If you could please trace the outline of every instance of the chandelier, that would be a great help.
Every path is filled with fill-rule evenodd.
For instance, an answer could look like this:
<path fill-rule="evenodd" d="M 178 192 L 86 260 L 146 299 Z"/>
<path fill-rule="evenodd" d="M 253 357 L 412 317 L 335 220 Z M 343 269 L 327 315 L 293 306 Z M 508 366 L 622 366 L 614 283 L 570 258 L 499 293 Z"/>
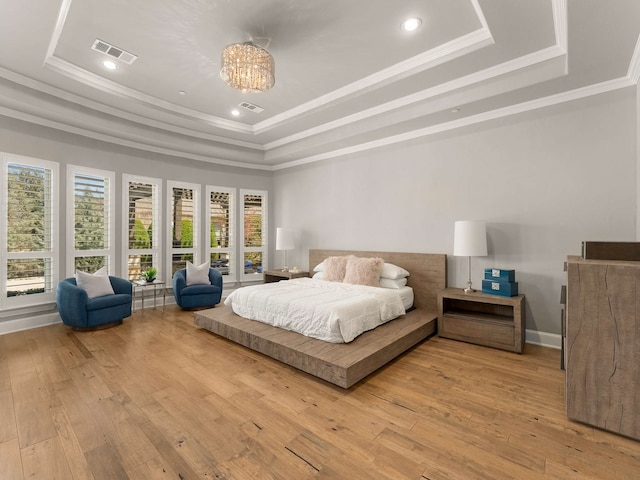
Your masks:
<path fill-rule="evenodd" d="M 271 88 L 275 83 L 275 67 L 273 57 L 264 49 L 250 42 L 227 45 L 222 52 L 220 77 L 229 85 L 244 92 L 262 92 Z"/>

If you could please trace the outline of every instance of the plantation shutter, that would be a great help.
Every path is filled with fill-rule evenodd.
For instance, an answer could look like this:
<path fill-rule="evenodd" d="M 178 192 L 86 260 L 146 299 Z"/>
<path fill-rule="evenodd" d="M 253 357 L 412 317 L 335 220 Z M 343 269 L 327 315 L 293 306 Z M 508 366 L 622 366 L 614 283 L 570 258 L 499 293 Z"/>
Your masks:
<path fill-rule="evenodd" d="M 33 294 L 52 293 L 55 281 L 53 264 L 54 258 L 53 230 L 54 222 L 53 173 L 52 168 L 11 162 L 7 162 L 5 171 L 6 179 L 6 217 L 3 222 L 6 233 L 6 274 L 3 279 L 5 293 L 4 297 L 20 297 Z"/>
<path fill-rule="evenodd" d="M 112 205 L 113 175 L 110 171 L 103 174 L 99 171 L 74 167 L 72 173 L 72 193 L 73 215 L 72 223 L 73 241 L 73 270 L 79 270 L 92 273 L 106 265 L 110 271 L 114 246 L 113 242 Z"/>
<path fill-rule="evenodd" d="M 228 282 L 233 282 L 237 281 L 237 269 L 235 265 L 234 244 L 234 213 L 233 206 L 234 190 L 221 187 L 215 187 L 209 186 L 207 189 L 208 194 L 207 217 L 209 222 L 208 233 L 207 255 L 213 268 L 217 269 L 223 276 L 223 281 Z"/>
<path fill-rule="evenodd" d="M 255 281 L 262 278 L 263 268 L 267 263 L 267 247 L 266 243 L 267 219 L 266 192 L 258 191 L 242 191 L 242 226 L 243 230 L 242 235 L 243 239 L 242 248 L 244 266 L 244 270 L 242 276 L 243 280 Z"/>
<path fill-rule="evenodd" d="M 136 280 L 140 278 L 143 271 L 153 268 L 160 272 L 159 252 L 161 240 L 158 233 L 160 229 L 159 198 L 159 186 L 160 180 L 156 179 L 137 177 L 131 177 L 124 174 L 123 181 L 125 190 L 126 226 L 125 225 L 127 261 L 126 268 L 129 280 Z"/>

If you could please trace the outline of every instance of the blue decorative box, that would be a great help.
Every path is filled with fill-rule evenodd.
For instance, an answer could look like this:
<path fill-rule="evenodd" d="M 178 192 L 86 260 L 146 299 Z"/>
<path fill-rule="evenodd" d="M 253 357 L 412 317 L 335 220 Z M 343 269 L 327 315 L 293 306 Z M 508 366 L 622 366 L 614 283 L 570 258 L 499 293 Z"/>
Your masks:
<path fill-rule="evenodd" d="M 482 279 L 482 292 L 487 294 L 491 294 L 505 296 L 509 297 L 518 295 L 518 282 L 510 282 Z"/>
<path fill-rule="evenodd" d="M 490 268 L 485 268 L 485 279 L 490 280 L 508 282 L 515 282 L 515 270 L 509 270 Z"/>

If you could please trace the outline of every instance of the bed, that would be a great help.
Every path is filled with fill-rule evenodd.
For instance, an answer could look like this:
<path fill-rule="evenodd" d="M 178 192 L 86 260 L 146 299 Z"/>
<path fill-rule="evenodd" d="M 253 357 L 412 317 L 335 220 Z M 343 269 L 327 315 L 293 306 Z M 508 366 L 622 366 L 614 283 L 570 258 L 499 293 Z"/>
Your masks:
<path fill-rule="evenodd" d="M 347 389 L 407 350 L 436 332 L 437 308 L 437 292 L 446 287 L 446 254 L 434 254 L 389 252 L 368 252 L 314 249 L 309 251 L 310 269 L 330 256 L 353 255 L 360 257 L 380 257 L 409 271 L 408 285 L 414 290 L 413 310 L 408 313 L 364 333 L 349 343 L 330 343 L 259 322 L 238 316 L 227 306 L 196 312 L 194 320 L 196 325 L 218 335 L 341 387 Z"/>

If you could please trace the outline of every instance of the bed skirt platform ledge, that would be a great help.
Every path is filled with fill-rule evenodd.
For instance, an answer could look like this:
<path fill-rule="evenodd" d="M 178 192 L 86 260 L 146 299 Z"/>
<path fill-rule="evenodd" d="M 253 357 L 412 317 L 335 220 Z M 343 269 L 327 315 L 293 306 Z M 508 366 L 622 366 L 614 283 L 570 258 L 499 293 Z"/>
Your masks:
<path fill-rule="evenodd" d="M 436 333 L 437 311 L 415 310 L 359 336 L 353 341 L 347 344 L 330 343 L 302 335 L 298 333 L 273 327 L 263 323 L 243 318 L 235 314 L 230 307 L 225 306 L 194 313 L 194 321 L 196 325 L 213 333 L 343 388 L 348 388 L 355 384 L 415 345 Z"/>

